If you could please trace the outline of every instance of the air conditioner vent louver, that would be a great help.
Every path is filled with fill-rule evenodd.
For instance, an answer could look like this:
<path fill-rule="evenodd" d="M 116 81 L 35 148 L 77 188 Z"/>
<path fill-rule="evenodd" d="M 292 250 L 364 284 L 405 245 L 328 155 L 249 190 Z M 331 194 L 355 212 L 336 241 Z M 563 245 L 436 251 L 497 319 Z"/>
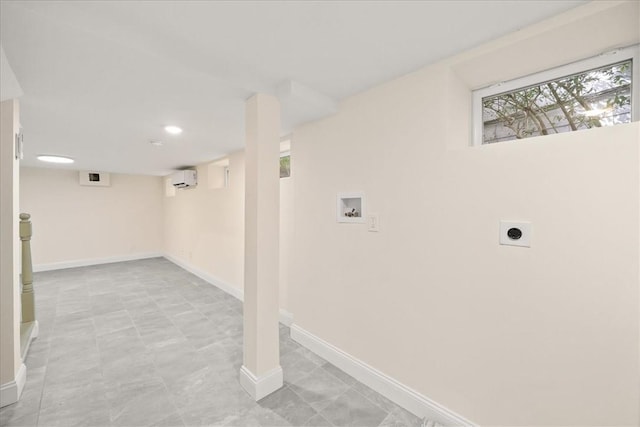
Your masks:
<path fill-rule="evenodd" d="M 172 175 L 172 185 L 177 188 L 186 188 L 195 187 L 197 184 L 197 175 L 195 170 L 184 170 L 176 172 Z"/>

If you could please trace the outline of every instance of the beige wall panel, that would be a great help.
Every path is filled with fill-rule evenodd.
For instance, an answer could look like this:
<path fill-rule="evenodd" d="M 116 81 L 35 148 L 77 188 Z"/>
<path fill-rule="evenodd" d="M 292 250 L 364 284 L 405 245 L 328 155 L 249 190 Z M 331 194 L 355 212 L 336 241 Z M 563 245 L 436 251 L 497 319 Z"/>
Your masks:
<path fill-rule="evenodd" d="M 162 227 L 163 211 L 162 198 L 165 191 L 161 177 L 111 174 L 111 187 L 80 186 L 78 171 L 40 168 L 21 168 L 21 211 L 30 213 L 33 226 L 32 251 L 34 267 L 86 260 L 95 260 L 131 256 L 139 254 L 160 253 L 162 249 Z"/>
<path fill-rule="evenodd" d="M 481 147 L 470 147 L 470 81 L 475 81 L 474 66 L 483 74 L 495 59 L 491 49 L 483 59 L 476 51 L 456 59 L 467 74 L 463 77 L 451 70 L 451 62 L 437 64 L 345 100 L 336 116 L 300 127 L 295 132 L 295 230 L 291 255 L 288 299 L 296 324 L 450 409 L 482 425 L 635 425 L 640 422 L 639 365 L 639 123 Z M 335 196 L 341 191 L 364 191 L 368 211 L 379 213 L 380 232 L 367 232 L 365 225 L 336 223 Z M 500 219 L 532 221 L 533 232 L 531 249 L 498 245 L 498 226 Z M 579 40 L 589 29 L 575 23 L 584 11 L 577 10 L 565 35 Z M 539 64 L 534 60 L 517 66 L 522 73 L 537 71 Z M 570 52 L 554 52 L 554 61 L 573 60 Z M 620 11 L 611 3 L 615 17 Z"/>

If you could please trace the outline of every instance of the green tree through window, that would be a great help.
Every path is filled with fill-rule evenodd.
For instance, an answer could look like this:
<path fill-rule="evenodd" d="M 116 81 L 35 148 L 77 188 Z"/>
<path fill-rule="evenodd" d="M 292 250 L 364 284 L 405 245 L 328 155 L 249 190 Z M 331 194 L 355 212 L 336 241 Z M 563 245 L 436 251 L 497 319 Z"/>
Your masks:
<path fill-rule="evenodd" d="M 628 60 L 614 64 L 499 94 L 482 98 L 483 144 L 572 131 L 631 122 L 631 97 L 632 61 Z"/>
<path fill-rule="evenodd" d="M 289 177 L 290 177 L 291 173 L 290 166 L 290 155 L 280 156 L 280 178 Z"/>

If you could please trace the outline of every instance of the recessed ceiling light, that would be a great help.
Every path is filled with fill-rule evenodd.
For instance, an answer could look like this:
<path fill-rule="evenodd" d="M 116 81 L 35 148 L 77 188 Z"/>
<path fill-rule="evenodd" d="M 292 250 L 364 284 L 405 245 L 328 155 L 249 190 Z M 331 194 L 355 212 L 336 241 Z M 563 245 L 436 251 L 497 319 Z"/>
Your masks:
<path fill-rule="evenodd" d="M 44 162 L 54 163 L 65 164 L 75 163 L 73 159 L 68 157 L 51 155 L 38 155 L 37 159 Z"/>
<path fill-rule="evenodd" d="M 168 133 L 174 135 L 176 135 L 181 134 L 183 130 L 179 127 L 175 126 L 165 126 L 164 130 Z"/>

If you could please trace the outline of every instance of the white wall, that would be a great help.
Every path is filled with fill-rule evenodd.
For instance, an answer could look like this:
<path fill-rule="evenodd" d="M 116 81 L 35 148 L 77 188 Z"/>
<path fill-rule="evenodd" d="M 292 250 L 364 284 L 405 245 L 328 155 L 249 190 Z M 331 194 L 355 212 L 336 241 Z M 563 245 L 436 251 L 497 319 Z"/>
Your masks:
<path fill-rule="evenodd" d="M 244 151 L 239 151 L 228 156 L 230 175 L 229 188 L 210 188 L 210 183 L 217 187 L 221 182 L 216 179 L 209 179 L 209 164 L 197 165 L 198 183 L 196 188 L 176 190 L 174 197 L 164 197 L 164 251 L 171 259 L 211 280 L 215 281 L 236 295 L 241 295 L 243 288 L 244 254 L 244 196 L 245 168 Z M 280 179 L 280 308 L 287 308 L 288 269 L 293 231 L 293 178 Z"/>
<path fill-rule="evenodd" d="M 288 298 L 297 325 L 465 417 L 482 425 L 636 425 L 640 422 L 639 357 L 639 123 L 480 147 L 470 147 L 471 89 L 511 74 L 513 68 L 522 75 L 575 59 L 576 48 L 581 55 L 595 55 L 605 48 L 638 40 L 637 22 L 638 2 L 600 2 L 579 9 L 476 50 L 409 75 L 345 100 L 336 116 L 295 129 L 291 153 L 295 161 L 295 232 L 292 246 Z M 335 223 L 335 197 L 340 191 L 364 191 L 368 211 L 380 214 L 380 233 L 369 233 L 364 225 Z M 534 225 L 531 249 L 498 245 L 499 219 L 529 220 Z M 594 22 L 619 23 L 600 32 Z"/>
<path fill-rule="evenodd" d="M 636 2 L 595 2 L 513 35 L 345 100 L 336 116 L 295 129 L 292 146 L 292 178 L 281 181 L 281 305 L 294 313 L 296 324 L 460 414 L 482 425 L 638 425 L 640 395 L 638 388 L 639 331 L 640 189 L 638 123 L 470 149 L 470 89 L 554 66 L 638 40 Z M 111 194 L 92 187 L 77 187 L 77 173 L 42 169 L 22 170 L 22 210 L 32 214 L 34 223 L 34 265 L 159 250 L 162 244 L 167 255 L 241 291 L 243 282 L 244 162 L 242 152 L 230 155 L 231 188 L 207 189 L 207 166 L 198 167 L 200 186 L 165 197 L 160 178 L 146 177 L 112 177 Z M 380 213 L 380 233 L 368 233 L 363 225 L 335 223 L 335 196 L 340 191 L 365 191 L 368 211 Z M 524 219 L 533 222 L 533 246 L 529 249 L 498 246 L 497 233 L 499 219 Z M 98 207 L 109 215 L 89 215 Z"/>
<path fill-rule="evenodd" d="M 20 170 L 21 211 L 32 214 L 34 234 L 32 242 L 33 263 L 36 270 L 56 268 L 143 256 L 165 254 L 185 266 L 197 269 L 238 291 L 243 290 L 244 240 L 244 152 L 238 152 L 229 156 L 230 188 L 210 189 L 209 183 L 219 185 L 218 179 L 208 180 L 208 164 L 198 166 L 198 186 L 193 189 L 176 189 L 174 197 L 165 197 L 165 178 L 158 177 L 111 174 L 111 187 L 95 187 L 79 186 L 78 171 L 40 168 L 24 168 Z M 280 247 L 281 283 L 280 298 L 282 308 L 286 307 L 289 250 L 293 229 L 292 178 L 281 179 L 281 243 Z"/>
<path fill-rule="evenodd" d="M 292 158 L 292 171 L 290 177 L 280 179 L 280 252 L 279 260 L 280 266 L 280 273 L 279 277 L 280 283 L 279 291 L 280 305 L 282 309 L 289 310 L 288 290 L 290 286 L 290 264 L 294 248 L 292 247 L 295 227 L 294 214 L 294 199 L 293 199 L 295 168 L 295 160 Z"/>
<path fill-rule="evenodd" d="M 20 294 L 19 273 L 21 269 L 19 230 L 19 162 L 16 158 L 14 139 L 20 128 L 19 102 L 13 98 L 0 103 L 0 225 L 0 344 L 0 403 L 0 407 L 16 402 L 24 384 L 24 376 L 20 379 L 18 374 L 22 363 L 20 352 L 21 299 Z"/>
<path fill-rule="evenodd" d="M 20 201 L 20 211 L 30 213 L 33 226 L 32 250 L 34 269 L 47 269 L 79 264 L 131 258 L 162 253 L 163 192 L 161 177 L 111 174 L 111 187 L 79 186 L 79 171 L 39 168 L 21 168 Z"/>
<path fill-rule="evenodd" d="M 244 236 L 244 154 L 240 152 L 229 155 L 230 180 L 228 188 L 209 189 L 208 164 L 197 166 L 198 184 L 195 188 L 178 189 L 173 197 L 164 197 L 164 250 L 167 255 L 185 265 L 197 269 L 237 290 L 242 290 L 243 280 Z"/>

